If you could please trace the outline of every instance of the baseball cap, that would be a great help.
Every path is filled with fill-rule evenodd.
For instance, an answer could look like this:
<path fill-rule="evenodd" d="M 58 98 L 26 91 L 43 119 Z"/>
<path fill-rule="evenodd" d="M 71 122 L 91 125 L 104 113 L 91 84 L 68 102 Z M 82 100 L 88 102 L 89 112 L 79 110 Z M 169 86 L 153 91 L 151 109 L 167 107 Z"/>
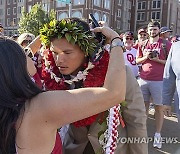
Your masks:
<path fill-rule="evenodd" d="M 128 31 L 124 33 L 124 36 L 127 37 L 128 36 L 134 38 L 134 36 L 133 32 L 129 31 Z"/>
<path fill-rule="evenodd" d="M 138 34 L 140 34 L 142 32 L 147 33 L 146 29 L 142 28 L 138 30 Z"/>
<path fill-rule="evenodd" d="M 171 30 L 167 27 L 161 27 L 160 32 L 162 34 L 168 32 L 172 32 L 172 30 Z"/>

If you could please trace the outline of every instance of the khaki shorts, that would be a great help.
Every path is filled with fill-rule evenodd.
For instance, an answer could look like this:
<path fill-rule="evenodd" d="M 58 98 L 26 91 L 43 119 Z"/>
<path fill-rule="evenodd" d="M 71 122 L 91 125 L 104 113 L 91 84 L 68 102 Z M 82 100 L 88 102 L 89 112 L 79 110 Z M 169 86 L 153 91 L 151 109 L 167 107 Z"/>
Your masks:
<path fill-rule="evenodd" d="M 162 102 L 162 95 L 163 81 L 153 81 L 145 80 L 140 78 L 138 81 L 140 87 L 143 95 L 144 101 L 145 102 L 150 102 L 150 98 L 152 98 L 154 104 L 157 105 L 163 105 Z"/>

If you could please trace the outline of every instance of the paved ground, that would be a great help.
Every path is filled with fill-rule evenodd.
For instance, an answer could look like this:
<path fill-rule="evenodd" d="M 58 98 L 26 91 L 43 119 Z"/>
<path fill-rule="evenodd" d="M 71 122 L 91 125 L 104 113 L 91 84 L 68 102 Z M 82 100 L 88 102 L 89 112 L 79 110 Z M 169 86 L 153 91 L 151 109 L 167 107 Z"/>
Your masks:
<path fill-rule="evenodd" d="M 162 147 L 162 149 L 157 149 L 152 147 L 153 142 L 150 142 L 149 145 L 149 154 L 180 154 L 180 129 L 177 124 L 177 119 L 175 115 L 172 115 L 174 116 L 169 118 L 165 117 L 163 128 L 162 131 L 162 137 L 177 137 L 179 143 L 164 143 Z M 151 109 L 150 114 L 147 122 L 148 130 L 148 136 L 153 137 L 155 130 L 155 126 L 154 111 L 152 110 Z"/>

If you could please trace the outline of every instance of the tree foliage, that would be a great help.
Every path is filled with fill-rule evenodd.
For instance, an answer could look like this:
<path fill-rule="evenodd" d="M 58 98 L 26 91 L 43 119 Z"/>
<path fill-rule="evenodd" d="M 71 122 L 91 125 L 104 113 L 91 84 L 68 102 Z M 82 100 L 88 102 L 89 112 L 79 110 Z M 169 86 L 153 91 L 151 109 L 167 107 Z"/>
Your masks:
<path fill-rule="evenodd" d="M 55 11 L 52 10 L 48 13 L 45 12 L 40 4 L 35 4 L 37 5 L 34 5 L 29 13 L 24 11 L 23 9 L 22 14 L 22 15 L 19 22 L 19 28 L 18 30 L 20 34 L 27 32 L 34 34 L 35 36 L 39 35 L 39 31 L 45 23 L 49 23 L 51 20 L 55 19 Z"/>

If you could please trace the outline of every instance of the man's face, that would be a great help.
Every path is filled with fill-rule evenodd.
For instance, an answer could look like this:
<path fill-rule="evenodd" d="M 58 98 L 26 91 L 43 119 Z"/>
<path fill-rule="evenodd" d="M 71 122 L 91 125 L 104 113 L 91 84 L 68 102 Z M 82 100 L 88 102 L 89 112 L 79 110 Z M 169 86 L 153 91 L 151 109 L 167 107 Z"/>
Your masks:
<path fill-rule="evenodd" d="M 25 41 L 24 39 L 23 42 L 21 44 L 23 48 L 27 47 L 32 41 L 32 38 L 30 37 L 26 37 Z"/>
<path fill-rule="evenodd" d="M 147 39 L 148 38 L 148 34 L 144 32 L 142 32 L 138 34 L 138 39 L 139 41 L 143 41 Z"/>
<path fill-rule="evenodd" d="M 155 37 L 159 36 L 160 29 L 158 28 L 160 27 L 148 27 L 148 31 L 149 37 L 155 38 Z"/>
<path fill-rule="evenodd" d="M 133 44 L 133 40 L 134 40 L 132 36 L 125 36 L 124 35 L 123 40 L 125 47 L 131 47 Z"/>
<path fill-rule="evenodd" d="M 52 41 L 51 46 L 51 50 L 53 51 L 54 57 L 56 64 L 57 65 L 59 69 L 61 74 L 68 75 L 76 75 L 80 69 L 85 60 L 85 56 L 84 52 L 80 49 L 78 45 L 74 45 L 70 44 L 67 40 L 63 38 L 64 39 L 56 39 Z"/>
<path fill-rule="evenodd" d="M 164 38 L 170 38 L 170 32 L 164 32 L 166 33 L 162 34 Z"/>

